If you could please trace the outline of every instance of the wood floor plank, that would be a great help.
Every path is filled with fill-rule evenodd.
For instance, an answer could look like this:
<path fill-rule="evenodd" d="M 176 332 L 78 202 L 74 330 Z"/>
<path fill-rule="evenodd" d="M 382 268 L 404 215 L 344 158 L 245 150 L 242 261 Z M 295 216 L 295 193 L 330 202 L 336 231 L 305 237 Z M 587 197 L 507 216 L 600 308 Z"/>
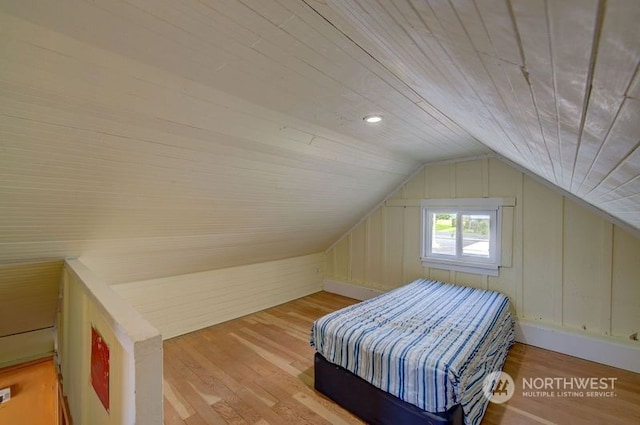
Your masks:
<path fill-rule="evenodd" d="M 248 388 L 239 390 L 237 394 L 243 401 L 252 406 L 253 409 L 261 416 L 264 421 L 274 425 L 296 425 L 295 422 L 283 418 L 276 413 L 274 409 L 278 401 L 269 404 L 265 404 L 265 399 L 256 395 L 257 394 Z M 261 387 L 258 391 L 265 392 Z"/>
<path fill-rule="evenodd" d="M 341 417 L 330 410 L 326 408 L 316 401 L 314 397 L 308 395 L 300 392 L 293 395 L 293 398 L 302 404 L 315 413 L 320 416 L 333 425 L 349 425 L 349 422 L 345 421 Z"/>
<path fill-rule="evenodd" d="M 165 411 L 168 406 L 179 416 L 181 420 L 183 420 L 193 415 L 195 412 L 181 394 L 174 390 L 170 383 L 165 380 L 164 381 L 163 389 L 165 400 Z"/>
<path fill-rule="evenodd" d="M 309 332 L 313 320 L 327 313 L 354 304 L 356 300 L 323 291 L 285 304 L 179 337 L 164 342 L 165 396 L 165 425 L 306 425 L 364 425 L 362 421 L 313 389 L 313 350 L 309 344 Z M 506 404 L 489 404 L 481 425 L 523 425 L 640 423 L 640 375 L 522 344 L 516 344 L 511 348 L 504 367 L 517 384 L 527 377 L 614 377 L 616 397 L 584 397 L 552 398 L 528 397 L 518 390 Z"/>
<path fill-rule="evenodd" d="M 197 414 L 194 414 L 194 415 L 186 419 L 185 422 L 188 425 L 206 425 L 210 424 Z"/>
<path fill-rule="evenodd" d="M 230 425 L 248 425 L 249 423 L 230 405 L 224 401 L 221 401 L 214 404 L 213 405 L 214 410 Z"/>
<path fill-rule="evenodd" d="M 241 328 L 242 335 L 246 335 L 246 339 L 257 343 L 266 345 L 276 350 L 282 356 L 303 362 L 308 362 L 308 357 L 299 353 L 301 352 L 307 354 L 307 351 L 309 343 L 305 343 L 294 341 L 280 333 L 276 332 L 259 324 L 254 327 L 255 330 L 247 328 Z"/>
<path fill-rule="evenodd" d="M 264 359 L 271 363 L 275 366 L 290 374 L 294 376 L 298 376 L 301 372 L 301 371 L 292 366 L 286 359 L 273 352 L 263 348 L 241 337 L 234 333 L 230 333 L 230 335 L 237 340 L 246 347 L 251 350 Z"/>
<path fill-rule="evenodd" d="M 164 423 L 167 425 L 184 425 L 183 417 L 176 411 L 172 404 L 168 400 L 165 396 L 163 405 L 164 417 Z"/>
<path fill-rule="evenodd" d="M 203 394 L 212 394 L 209 390 L 203 388 L 206 384 L 183 363 L 184 355 L 173 355 L 169 354 L 169 358 L 165 357 L 164 371 L 169 383 L 184 396 L 198 416 L 209 425 L 227 425 L 227 423 L 208 403 Z M 193 416 L 186 419 L 185 422 L 194 421 Z M 164 350 L 166 352 L 171 350 Z"/>

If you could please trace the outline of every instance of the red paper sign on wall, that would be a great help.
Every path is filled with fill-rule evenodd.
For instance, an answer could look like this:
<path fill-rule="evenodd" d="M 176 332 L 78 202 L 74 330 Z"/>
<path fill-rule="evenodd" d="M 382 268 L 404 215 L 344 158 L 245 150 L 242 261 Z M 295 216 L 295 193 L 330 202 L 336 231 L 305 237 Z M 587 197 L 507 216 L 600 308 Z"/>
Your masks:
<path fill-rule="evenodd" d="M 107 412 L 109 412 L 109 348 L 97 330 L 92 325 L 91 338 L 91 384 Z"/>

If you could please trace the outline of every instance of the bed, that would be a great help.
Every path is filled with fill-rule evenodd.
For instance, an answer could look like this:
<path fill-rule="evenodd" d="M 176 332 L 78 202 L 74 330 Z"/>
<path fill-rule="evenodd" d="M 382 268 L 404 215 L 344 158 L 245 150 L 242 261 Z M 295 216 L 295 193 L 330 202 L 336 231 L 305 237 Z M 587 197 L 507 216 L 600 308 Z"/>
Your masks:
<path fill-rule="evenodd" d="M 463 425 L 479 425 L 488 403 L 483 391 L 483 379 L 491 372 L 500 371 L 515 337 L 508 298 L 501 293 L 456 285 L 425 279 L 418 280 L 377 297 L 323 316 L 315 321 L 311 330 L 311 344 L 316 350 L 314 365 L 316 389 L 372 425 Z"/>

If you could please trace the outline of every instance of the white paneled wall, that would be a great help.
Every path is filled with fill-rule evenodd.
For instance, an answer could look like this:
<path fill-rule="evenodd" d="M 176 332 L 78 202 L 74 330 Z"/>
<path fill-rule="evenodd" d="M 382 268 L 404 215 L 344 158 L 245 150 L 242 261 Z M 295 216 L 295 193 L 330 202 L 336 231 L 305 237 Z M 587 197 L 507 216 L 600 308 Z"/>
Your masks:
<path fill-rule="evenodd" d="M 36 330 L 53 327 L 58 303 L 59 288 L 62 274 L 63 260 L 35 262 L 0 265 L 0 337 Z"/>
<path fill-rule="evenodd" d="M 158 425 L 162 423 L 162 342 L 158 330 L 154 328 L 125 302 L 103 281 L 78 260 L 69 260 L 65 265 L 62 278 L 63 296 L 57 329 L 58 338 L 57 357 L 60 364 L 62 389 L 68 400 L 70 414 L 75 424 L 107 425 Z M 109 349 L 108 368 L 109 411 L 104 407 L 91 385 L 92 373 L 92 328 L 98 332 Z"/>
<path fill-rule="evenodd" d="M 112 288 L 130 303 L 156 327 L 160 330 L 164 339 L 169 338 L 219 323 L 295 299 L 321 290 L 323 273 L 323 253 L 309 255 L 281 260 L 150 280 L 113 285 Z"/>
<path fill-rule="evenodd" d="M 63 261 L 55 260 L 0 265 L 0 368 L 13 364 L 27 361 L 54 353 L 54 327 L 59 295 L 59 290 L 62 273 Z"/>
<path fill-rule="evenodd" d="M 509 296 L 519 317 L 525 319 L 603 335 L 611 335 L 627 339 L 640 329 L 640 240 L 582 205 L 545 186 L 498 159 L 493 158 L 428 166 L 393 195 L 394 205 L 403 204 L 397 201 L 425 198 L 470 197 L 515 197 L 517 202 L 512 218 L 503 222 L 503 239 L 512 234 L 512 239 L 502 241 L 503 247 L 510 246 L 510 266 L 502 267 L 498 278 L 423 267 L 419 259 L 419 207 L 382 205 L 326 254 L 326 275 L 330 279 L 386 291 L 421 276 L 478 287 L 499 290 Z"/>

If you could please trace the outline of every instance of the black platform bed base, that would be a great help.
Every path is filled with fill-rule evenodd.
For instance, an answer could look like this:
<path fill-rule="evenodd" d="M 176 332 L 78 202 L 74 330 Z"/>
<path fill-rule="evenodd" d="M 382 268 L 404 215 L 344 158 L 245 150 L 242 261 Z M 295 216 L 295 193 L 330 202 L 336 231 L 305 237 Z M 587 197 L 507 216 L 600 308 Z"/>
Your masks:
<path fill-rule="evenodd" d="M 463 425 L 463 411 L 461 405 L 456 405 L 446 412 L 440 413 L 432 413 L 423 410 L 375 387 L 364 380 L 341 367 L 328 362 L 322 355 L 316 352 L 314 361 L 315 387 L 314 388 L 371 425 Z"/>

